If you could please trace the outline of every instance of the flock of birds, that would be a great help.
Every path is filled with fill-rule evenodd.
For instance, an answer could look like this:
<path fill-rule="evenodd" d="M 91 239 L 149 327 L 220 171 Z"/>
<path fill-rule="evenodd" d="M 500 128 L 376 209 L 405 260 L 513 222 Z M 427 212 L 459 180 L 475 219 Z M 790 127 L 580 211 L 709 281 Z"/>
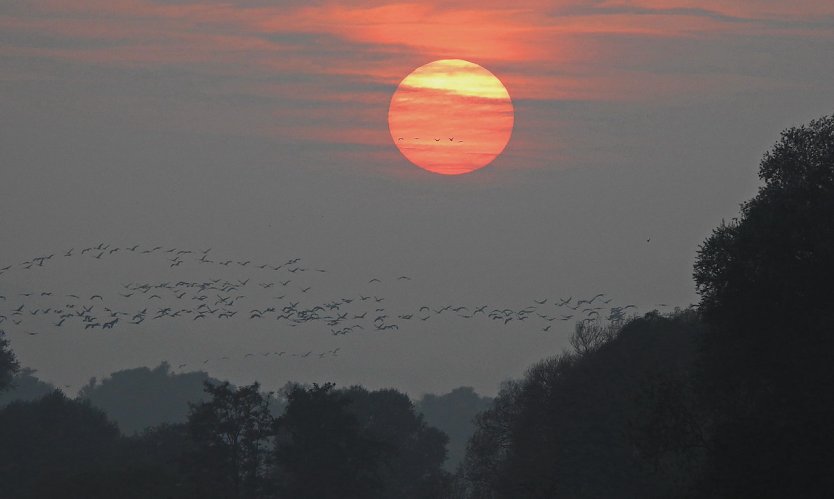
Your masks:
<path fill-rule="evenodd" d="M 91 332 L 133 328 L 169 321 L 188 321 L 197 325 L 209 321 L 247 321 L 270 322 L 279 327 L 293 328 L 312 324 L 335 336 L 396 331 L 410 323 L 424 323 L 443 316 L 467 320 L 486 320 L 506 326 L 520 324 L 545 332 L 549 332 L 555 322 L 574 321 L 620 321 L 636 311 L 636 305 L 615 305 L 605 292 L 586 297 L 539 298 L 522 307 L 497 306 L 484 304 L 426 303 L 409 310 L 395 310 L 382 295 L 382 283 L 389 280 L 405 286 L 412 276 L 401 275 L 387 279 L 372 277 L 363 284 L 363 292 L 321 299 L 321 289 L 314 293 L 309 275 L 327 273 L 326 269 L 309 267 L 299 256 L 271 263 L 217 257 L 210 249 L 189 249 L 139 245 L 122 246 L 101 243 L 92 246 L 34 257 L 19 263 L 0 267 L 0 293 L 5 289 L 3 275 L 12 272 L 26 272 L 51 266 L 62 260 L 83 259 L 102 261 L 124 255 L 156 259 L 169 276 L 181 267 L 195 266 L 229 274 L 233 269 L 238 278 L 174 279 L 155 281 L 134 281 L 123 283 L 113 292 L 82 293 L 42 289 L 0 294 L 0 327 L 34 337 L 50 330 L 71 329 Z M 297 352 L 275 351 L 245 353 L 242 357 L 309 358 L 323 359 L 338 356 L 340 348 L 330 350 Z M 232 360 L 228 355 L 202 362 Z M 177 365 L 179 369 L 194 367 L 184 363 Z"/>

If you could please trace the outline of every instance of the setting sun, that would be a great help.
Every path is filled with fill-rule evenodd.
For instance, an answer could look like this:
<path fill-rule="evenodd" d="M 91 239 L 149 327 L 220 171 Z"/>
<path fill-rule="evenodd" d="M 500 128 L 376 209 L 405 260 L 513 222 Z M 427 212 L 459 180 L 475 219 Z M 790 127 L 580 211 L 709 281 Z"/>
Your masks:
<path fill-rule="evenodd" d="M 388 118 L 392 139 L 400 151 L 409 161 L 426 170 L 439 174 L 454 175 L 468 173 L 481 168 L 493 161 L 505 148 L 512 133 L 514 118 L 513 106 L 508 92 L 499 79 L 481 66 L 464 60 L 437 60 L 420 67 L 404 78 L 391 99 Z"/>

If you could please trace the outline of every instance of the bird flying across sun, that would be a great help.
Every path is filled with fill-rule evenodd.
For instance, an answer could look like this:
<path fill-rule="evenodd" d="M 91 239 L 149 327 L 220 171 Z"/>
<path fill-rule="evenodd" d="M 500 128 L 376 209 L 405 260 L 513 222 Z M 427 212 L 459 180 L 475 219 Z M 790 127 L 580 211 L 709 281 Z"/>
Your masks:
<path fill-rule="evenodd" d="M 391 100 L 388 118 L 390 132 L 395 145 L 408 160 L 426 170 L 439 174 L 456 175 L 475 171 L 491 163 L 505 148 L 511 137 L 514 121 L 514 110 L 508 91 L 497 77 L 479 65 L 460 59 L 437 60 L 416 69 L 401 81 Z"/>

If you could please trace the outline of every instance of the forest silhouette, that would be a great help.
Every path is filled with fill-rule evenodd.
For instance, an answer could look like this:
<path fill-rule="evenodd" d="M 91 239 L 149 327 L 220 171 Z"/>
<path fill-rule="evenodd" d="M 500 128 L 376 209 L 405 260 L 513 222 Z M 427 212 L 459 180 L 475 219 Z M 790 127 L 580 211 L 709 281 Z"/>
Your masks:
<path fill-rule="evenodd" d="M 483 398 L 467 387 L 414 401 L 395 389 L 288 384 L 276 393 L 264 393 L 258 383 L 237 387 L 201 372 L 173 373 L 168 365 L 120 371 L 103 380 L 92 380 L 74 399 L 36 377 L 36 372 L 21 367 L 3 335 L 0 339 L 0 498 L 439 498 L 470 499 L 527 498 L 711 498 L 828 497 L 834 488 L 834 337 L 834 288 L 834 115 L 786 130 L 760 162 L 758 194 L 742 204 L 739 216 L 718 225 L 699 248 L 693 274 L 699 305 L 665 314 L 657 312 L 612 321 L 584 320 L 576 323 L 570 349 L 532 365 L 522 379 L 506 381 L 495 399 Z"/>

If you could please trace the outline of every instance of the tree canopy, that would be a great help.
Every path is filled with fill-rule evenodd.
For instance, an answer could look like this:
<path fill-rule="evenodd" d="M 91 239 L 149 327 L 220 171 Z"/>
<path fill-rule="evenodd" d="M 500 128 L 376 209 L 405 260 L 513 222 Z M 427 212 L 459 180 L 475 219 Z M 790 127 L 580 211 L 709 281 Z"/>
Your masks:
<path fill-rule="evenodd" d="M 490 409 L 478 416 L 476 433 L 470 441 L 465 467 L 466 476 L 470 483 L 470 497 L 516 498 L 669 497 L 677 489 L 678 469 L 654 467 L 653 456 L 640 452 L 641 437 L 631 430 L 644 417 L 646 389 L 660 380 L 683 378 L 694 362 L 699 326 L 695 312 L 685 312 L 671 317 L 650 314 L 621 326 L 586 323 L 578 325 L 573 341 L 580 349 L 543 360 L 529 369 L 523 380 L 506 384 Z"/>
<path fill-rule="evenodd" d="M 10 385 L 14 376 L 19 369 L 19 365 L 13 351 L 10 349 L 8 341 L 3 330 L 0 330 L 0 392 L 6 390 Z"/>
<path fill-rule="evenodd" d="M 705 339 L 699 388 L 703 405 L 710 409 L 712 418 L 710 473 L 704 482 L 726 497 L 803 496 L 834 487 L 828 465 L 834 458 L 834 390 L 834 335 L 830 334 L 834 310 L 834 200 L 834 115 L 783 132 L 780 140 L 763 157 L 758 174 L 763 183 L 755 197 L 742 205 L 739 217 L 716 228 L 700 249 L 693 273 L 701 299 L 701 310 L 710 327 Z"/>

